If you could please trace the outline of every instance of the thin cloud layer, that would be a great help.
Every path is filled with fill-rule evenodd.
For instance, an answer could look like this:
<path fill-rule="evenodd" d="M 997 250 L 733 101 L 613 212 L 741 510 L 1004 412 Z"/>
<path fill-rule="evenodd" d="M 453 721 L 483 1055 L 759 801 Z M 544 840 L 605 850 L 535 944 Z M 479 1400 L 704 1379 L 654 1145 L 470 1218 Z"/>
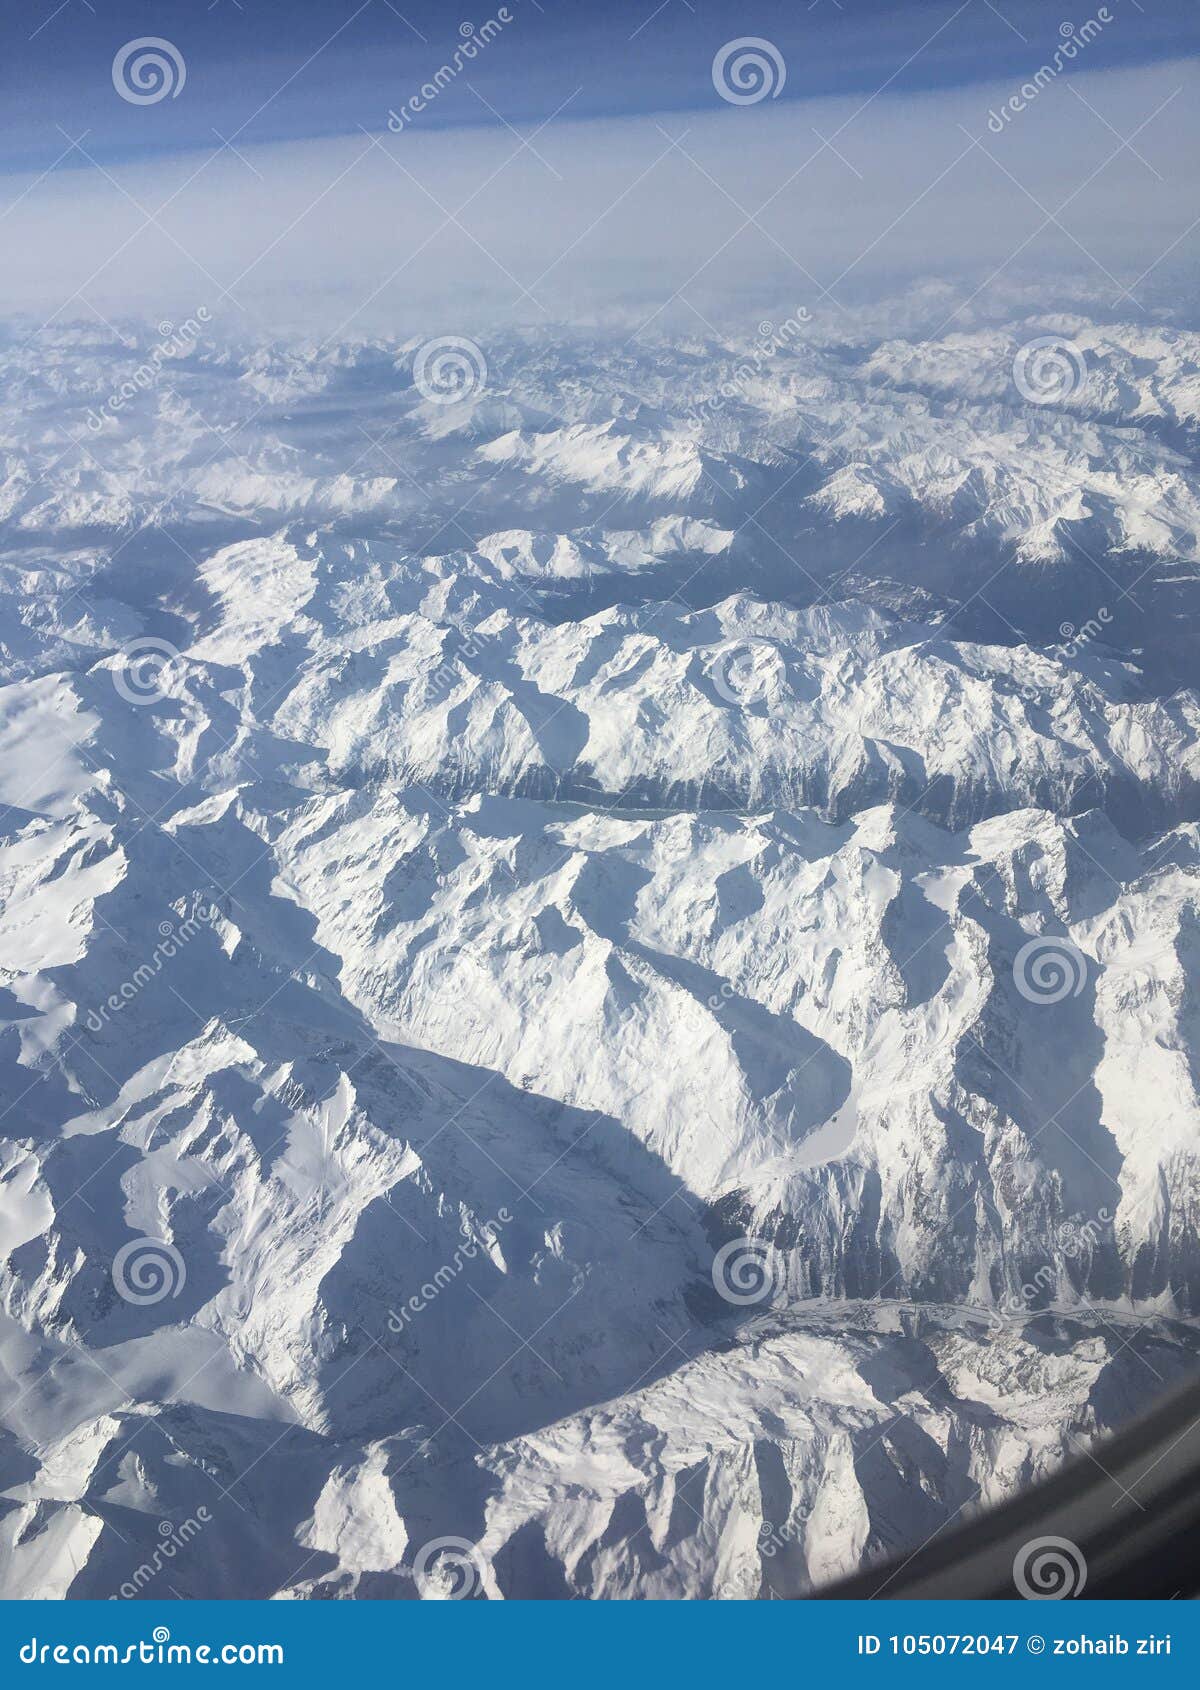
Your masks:
<path fill-rule="evenodd" d="M 985 279 L 1067 268 L 1093 285 L 1098 302 L 1129 309 L 1123 289 L 1155 291 L 1195 253 L 1196 62 L 1189 60 L 1138 70 L 1060 75 L 1014 109 L 1020 81 L 931 94 L 736 106 L 716 100 L 710 113 L 571 122 L 568 113 L 540 132 L 388 130 L 385 111 L 371 133 L 112 166 L 91 162 L 85 138 L 67 166 L 39 183 L 11 178 L 7 262 L 0 280 L 0 311 L 47 319 L 140 313 L 176 316 L 204 305 L 233 332 L 299 328 L 334 335 L 517 322 L 593 321 L 615 313 L 633 323 L 747 315 L 774 300 L 806 305 L 818 319 L 875 290 L 924 274 Z"/>

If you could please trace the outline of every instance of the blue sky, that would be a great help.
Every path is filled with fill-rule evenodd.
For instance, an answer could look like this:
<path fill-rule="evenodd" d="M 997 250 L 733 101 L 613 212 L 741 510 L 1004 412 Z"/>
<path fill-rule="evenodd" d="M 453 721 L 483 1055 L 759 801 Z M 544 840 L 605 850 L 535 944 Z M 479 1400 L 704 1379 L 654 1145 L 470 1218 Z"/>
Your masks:
<path fill-rule="evenodd" d="M 432 4 L 427 0 L 30 0 L 4 10 L 0 167 L 10 171 L 46 168 L 63 150 L 62 130 L 87 135 L 89 153 L 113 161 L 206 145 L 216 129 L 244 144 L 355 133 L 386 121 L 386 112 L 433 73 L 455 46 L 462 21 L 479 25 L 497 12 L 495 0 Z M 711 56 L 731 36 L 760 35 L 776 44 L 788 63 L 783 102 L 888 88 L 906 94 L 1031 74 L 1057 44 L 1064 18 L 1081 25 L 1099 9 L 1091 0 L 850 0 L 755 0 L 751 5 L 689 0 L 508 0 L 515 20 L 462 78 L 423 118 L 423 128 L 540 123 L 569 98 L 571 118 L 698 110 L 712 106 Z M 1150 64 L 1200 50 L 1200 10 L 1192 0 L 1108 0 L 1114 19 L 1086 52 L 1089 71 Z M 114 53 L 126 40 L 145 35 L 165 37 L 179 49 L 187 64 L 186 96 L 141 109 L 116 99 L 109 74 Z"/>
<path fill-rule="evenodd" d="M 1126 312 L 1193 288 L 1200 216 L 1194 159 L 1200 148 L 1200 10 L 1192 0 L 1107 0 L 1107 21 L 1012 122 L 990 126 L 988 115 L 1052 59 L 1067 23 L 1079 31 L 1105 11 L 1105 0 L 763 0 L 737 7 L 711 0 L 507 0 L 512 21 L 397 134 L 386 125 L 452 57 L 465 21 L 478 28 L 498 14 L 502 0 L 436 6 L 421 0 L 31 0 L 4 13 L 0 207 L 0 313 L 53 322 L 126 315 L 178 317 L 205 303 L 233 333 L 289 324 L 356 333 L 423 330 L 430 322 L 658 320 L 668 306 L 687 323 L 806 306 L 835 324 L 846 300 L 931 279 L 1013 287 L 1030 273 L 1081 278 L 1090 310 Z M 713 89 L 714 53 L 746 35 L 767 40 L 787 67 L 780 97 L 740 106 Z M 167 40 L 187 71 L 178 95 L 139 105 L 117 95 L 112 62 L 123 45 L 146 35 Z"/>

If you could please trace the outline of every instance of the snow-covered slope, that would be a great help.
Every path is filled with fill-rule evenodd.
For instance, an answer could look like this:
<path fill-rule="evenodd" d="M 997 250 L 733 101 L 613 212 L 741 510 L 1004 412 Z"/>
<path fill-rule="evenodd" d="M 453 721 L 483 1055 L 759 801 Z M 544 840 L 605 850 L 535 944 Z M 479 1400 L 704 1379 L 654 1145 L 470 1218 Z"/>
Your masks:
<path fill-rule="evenodd" d="M 77 328 L 3 346 L 0 664 L 0 1574 L 6 1595 L 748 1597 L 795 1593 L 1030 1481 L 1193 1367 L 1199 1275 L 1200 704 L 1190 652 L 1197 539 L 1196 336 L 1058 318 L 912 338 L 638 345 L 541 333 L 488 348 L 489 384 L 450 406 L 413 388 L 413 345 L 255 348 L 203 341 L 113 406 L 146 350 Z M 1013 384 L 1021 347 L 1051 330 L 1080 351 L 1088 382 L 1048 403 Z"/>

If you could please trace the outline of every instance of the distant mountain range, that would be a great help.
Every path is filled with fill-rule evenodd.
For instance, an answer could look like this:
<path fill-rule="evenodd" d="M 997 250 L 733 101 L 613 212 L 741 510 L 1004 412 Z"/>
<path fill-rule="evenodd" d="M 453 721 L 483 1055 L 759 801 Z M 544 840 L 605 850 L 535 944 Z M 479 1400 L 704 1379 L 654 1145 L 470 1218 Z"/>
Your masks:
<path fill-rule="evenodd" d="M 1029 1483 L 1195 1368 L 1200 1270 L 1200 669 L 1200 334 L 1057 315 L 914 329 L 867 311 L 823 329 L 757 325 L 741 340 L 540 332 L 476 341 L 250 346 L 210 336 L 156 359 L 156 324 L 8 331 L 0 345 L 0 1185 L 0 1585 L 10 1597 L 761 1597 L 797 1594 Z"/>

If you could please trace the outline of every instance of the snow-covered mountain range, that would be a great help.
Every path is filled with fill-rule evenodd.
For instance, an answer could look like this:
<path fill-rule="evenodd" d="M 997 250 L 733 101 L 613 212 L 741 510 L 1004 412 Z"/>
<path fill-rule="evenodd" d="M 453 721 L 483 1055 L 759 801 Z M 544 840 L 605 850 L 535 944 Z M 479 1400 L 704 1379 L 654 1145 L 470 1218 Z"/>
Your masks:
<path fill-rule="evenodd" d="M 1200 697 L 1193 645 L 1200 598 L 1200 334 L 1078 315 L 943 318 L 937 297 L 903 316 L 766 324 L 739 338 L 533 332 L 432 352 L 421 341 L 259 346 L 155 324 L 7 330 L 0 344 L 0 802 L 0 1581 L 9 1596 L 755 1597 L 794 1595 L 1029 1483 L 1195 1368 L 1200 1271 Z"/>

